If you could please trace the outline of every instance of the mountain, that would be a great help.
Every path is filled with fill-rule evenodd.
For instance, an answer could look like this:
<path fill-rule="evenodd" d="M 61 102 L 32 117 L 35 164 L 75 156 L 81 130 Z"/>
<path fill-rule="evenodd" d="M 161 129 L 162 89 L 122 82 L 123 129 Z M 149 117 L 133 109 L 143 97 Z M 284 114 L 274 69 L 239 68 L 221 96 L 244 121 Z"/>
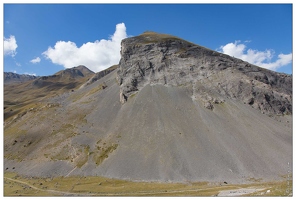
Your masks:
<path fill-rule="evenodd" d="M 72 67 L 74 68 L 62 70 L 53 75 L 49 76 L 33 77 L 29 76 L 31 79 L 20 84 L 4 84 L 4 119 L 14 116 L 22 115 L 23 112 L 27 112 L 23 110 L 28 106 L 41 101 L 63 93 L 69 91 L 73 91 L 79 88 L 82 84 L 90 79 L 95 73 L 90 70 L 84 66 Z M 14 74 L 15 77 L 23 77 L 23 75 Z M 20 81 L 14 81 L 14 83 L 18 83 Z M 6 73 L 3 74 L 6 76 Z"/>
<path fill-rule="evenodd" d="M 45 76 L 41 77 L 33 82 L 33 85 L 37 87 L 52 86 L 56 86 L 58 82 L 70 89 L 76 87 L 77 84 L 73 84 L 76 83 L 80 79 L 91 76 L 95 74 L 94 72 L 90 70 L 86 67 L 82 65 L 79 66 L 63 70 L 60 71 L 51 76 Z"/>
<path fill-rule="evenodd" d="M 4 72 L 4 84 L 19 83 L 21 83 L 31 80 L 38 78 L 38 76 L 23 74 L 18 74 L 11 72 Z"/>
<path fill-rule="evenodd" d="M 122 56 L 119 75 L 121 86 L 122 101 L 124 102 L 131 94 L 140 90 L 148 84 L 157 84 L 177 86 L 186 85 L 190 87 L 193 99 L 199 98 L 203 100 L 206 107 L 211 109 L 214 108 L 214 104 L 221 103 L 227 98 L 247 104 L 265 113 L 276 114 L 292 114 L 292 76 L 275 72 L 261 68 L 238 59 L 205 48 L 174 37 L 161 34 L 157 34 L 149 32 L 139 36 L 122 41 Z"/>
<path fill-rule="evenodd" d="M 66 78 L 72 78 L 83 77 L 87 76 L 91 74 L 94 74 L 94 72 L 90 70 L 86 67 L 82 65 L 79 65 L 79 66 L 71 68 L 64 70 L 58 71 L 60 72 L 55 73 L 55 75 L 60 76 Z"/>
<path fill-rule="evenodd" d="M 4 98 L 6 103 L 4 129 L 4 169 L 28 176 L 50 177 L 57 176 L 101 176 L 138 181 L 180 182 L 195 181 L 238 183 L 246 183 L 253 178 L 265 181 L 284 178 L 292 164 L 292 76 L 270 71 L 237 59 L 194 44 L 174 36 L 150 32 L 146 32 L 138 36 L 122 40 L 121 57 L 119 64 L 102 73 L 91 74 L 87 77 L 75 79 L 68 78 L 66 84 L 79 80 L 74 89 L 61 86 L 59 82 L 52 83 L 52 92 L 56 95 L 47 95 L 49 89 L 48 85 L 34 85 L 35 80 L 23 87 L 21 95 L 30 94 L 38 91 L 46 96 L 38 99 L 28 98 L 21 106 L 16 99 L 20 93 L 11 88 L 4 87 Z M 13 113 L 15 108 L 19 109 L 18 113 Z M 53 76 L 61 76 L 61 72 Z"/>

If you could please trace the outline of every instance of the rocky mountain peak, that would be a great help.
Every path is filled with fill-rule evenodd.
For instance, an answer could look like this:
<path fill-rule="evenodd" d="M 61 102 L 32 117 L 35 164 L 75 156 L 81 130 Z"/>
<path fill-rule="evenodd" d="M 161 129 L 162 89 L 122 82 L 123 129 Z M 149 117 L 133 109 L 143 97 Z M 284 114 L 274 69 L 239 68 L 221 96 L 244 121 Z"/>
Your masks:
<path fill-rule="evenodd" d="M 84 77 L 91 74 L 94 74 L 94 72 L 90 70 L 86 67 L 82 65 L 79 65 L 79 66 L 71 68 L 70 68 L 63 70 L 60 71 L 55 74 L 56 75 L 63 77 L 74 78 L 80 77 Z"/>
<path fill-rule="evenodd" d="M 200 46 L 170 35 L 151 32 L 146 32 L 141 35 L 134 37 L 122 40 L 121 58 L 117 78 L 120 85 L 120 102 L 125 103 L 132 94 L 136 93 L 148 84 L 152 85 L 159 84 L 170 86 L 187 87 L 192 94 L 192 101 L 201 100 L 205 106 L 210 109 L 214 109 L 215 104 L 223 103 L 226 99 L 236 100 L 257 109 L 266 114 L 292 114 L 292 76 L 267 70 L 227 55 Z"/>
<path fill-rule="evenodd" d="M 75 70 L 79 70 L 84 76 L 86 76 L 90 74 L 96 74 L 94 72 L 89 69 L 85 66 L 84 65 L 80 65 L 72 68 Z"/>
<path fill-rule="evenodd" d="M 83 80 L 84 78 L 89 77 L 95 74 L 94 72 L 90 70 L 86 67 L 82 65 L 79 66 L 62 70 L 54 74 L 55 75 L 45 76 L 39 77 L 39 78 L 32 82 L 32 85 L 36 87 L 46 87 L 50 85 L 54 87 L 59 84 L 62 86 L 66 85 L 70 85 L 69 88 L 74 88 L 76 84 L 79 80 Z"/>

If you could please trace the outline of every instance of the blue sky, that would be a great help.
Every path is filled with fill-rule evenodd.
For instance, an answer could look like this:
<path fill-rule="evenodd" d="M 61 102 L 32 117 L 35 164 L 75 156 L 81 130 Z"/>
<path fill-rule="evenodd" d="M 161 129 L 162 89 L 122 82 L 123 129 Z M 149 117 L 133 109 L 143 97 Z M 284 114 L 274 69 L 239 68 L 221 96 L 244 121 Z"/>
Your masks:
<path fill-rule="evenodd" d="M 4 30 L 4 71 L 9 71 L 21 74 L 51 75 L 60 70 L 82 64 L 96 72 L 119 62 L 120 56 L 120 42 L 122 38 L 139 35 L 147 30 L 174 35 L 205 47 L 231 55 L 263 67 L 276 71 L 292 74 L 292 4 L 169 4 L 33 4 L 3 4 L 4 18 L 3 22 Z"/>

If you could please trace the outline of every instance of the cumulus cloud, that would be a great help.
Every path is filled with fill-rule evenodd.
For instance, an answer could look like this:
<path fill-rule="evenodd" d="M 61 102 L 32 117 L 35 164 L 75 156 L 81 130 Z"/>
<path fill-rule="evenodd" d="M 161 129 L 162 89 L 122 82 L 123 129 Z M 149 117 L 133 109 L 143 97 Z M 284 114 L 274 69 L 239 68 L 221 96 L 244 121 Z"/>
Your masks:
<path fill-rule="evenodd" d="M 275 52 L 273 50 L 269 50 L 261 51 L 251 49 L 247 49 L 247 45 L 240 43 L 240 41 L 236 41 L 233 43 L 229 43 L 219 48 L 219 51 L 225 54 L 227 54 L 243 60 L 253 64 L 267 69 L 274 70 L 275 70 L 292 62 L 292 53 L 288 54 L 280 54 L 278 55 L 276 61 L 271 61 L 274 57 Z"/>
<path fill-rule="evenodd" d="M 57 41 L 54 47 L 49 47 L 43 54 L 46 58 L 51 60 L 51 62 L 57 64 L 62 65 L 66 68 L 71 68 L 80 65 L 84 65 L 94 72 L 97 72 L 105 69 L 115 64 L 119 64 L 120 56 L 121 40 L 127 37 L 125 23 L 121 23 L 116 25 L 116 29 L 113 35 L 107 40 L 103 39 L 99 41 L 92 42 L 88 42 L 79 47 L 75 43 L 71 41 Z"/>
<path fill-rule="evenodd" d="M 40 57 L 35 57 L 37 58 L 32 59 L 30 62 L 34 64 L 39 63 L 41 61 Z"/>
<path fill-rule="evenodd" d="M 11 35 L 9 38 L 5 38 L 4 36 L 4 55 L 9 55 L 13 57 L 15 56 L 17 52 L 16 51 L 16 50 L 18 46 L 16 41 L 15 36 Z"/>

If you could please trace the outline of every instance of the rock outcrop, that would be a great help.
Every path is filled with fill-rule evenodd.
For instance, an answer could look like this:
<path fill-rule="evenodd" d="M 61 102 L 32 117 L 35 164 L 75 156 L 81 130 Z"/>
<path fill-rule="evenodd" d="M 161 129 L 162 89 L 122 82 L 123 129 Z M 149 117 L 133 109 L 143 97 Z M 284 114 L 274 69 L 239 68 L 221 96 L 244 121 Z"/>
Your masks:
<path fill-rule="evenodd" d="M 121 57 L 118 74 L 118 80 L 120 84 L 120 98 L 122 103 L 128 100 L 129 96 L 137 92 L 147 84 L 153 85 L 158 84 L 176 86 L 185 86 L 191 89 L 192 95 L 192 99 L 201 98 L 204 102 L 204 106 L 212 110 L 215 104 L 224 102 L 225 98 L 236 100 L 248 104 L 266 114 L 292 114 L 292 76 L 267 70 L 221 53 L 194 44 L 173 36 L 151 32 L 145 32 L 143 35 L 125 39 L 122 42 Z"/>

